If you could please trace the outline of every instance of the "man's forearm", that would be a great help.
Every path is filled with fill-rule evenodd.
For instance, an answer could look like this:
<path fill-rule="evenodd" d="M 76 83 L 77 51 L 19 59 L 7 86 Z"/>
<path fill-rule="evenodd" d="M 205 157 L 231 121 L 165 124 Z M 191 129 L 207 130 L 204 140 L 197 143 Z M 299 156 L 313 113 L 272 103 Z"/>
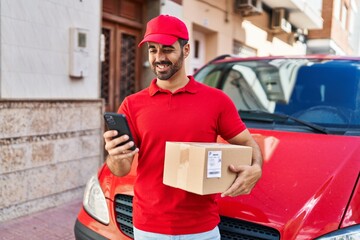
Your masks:
<path fill-rule="evenodd" d="M 111 172 L 115 175 L 121 177 L 126 175 L 130 172 L 133 159 L 128 158 L 120 159 L 115 159 L 109 155 L 108 156 L 106 160 L 106 163 Z"/>
<path fill-rule="evenodd" d="M 252 165 L 258 164 L 256 165 L 258 165 L 262 168 L 263 163 L 263 159 L 261 151 L 259 145 L 252 139 L 253 140 L 249 140 L 245 145 L 252 147 L 253 151 L 251 152 L 253 153 L 252 160 Z"/>

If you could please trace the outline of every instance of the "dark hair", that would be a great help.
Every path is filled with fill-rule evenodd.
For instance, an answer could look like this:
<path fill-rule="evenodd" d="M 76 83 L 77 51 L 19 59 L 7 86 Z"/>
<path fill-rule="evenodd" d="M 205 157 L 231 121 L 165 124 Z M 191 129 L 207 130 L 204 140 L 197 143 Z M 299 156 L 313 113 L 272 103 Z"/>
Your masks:
<path fill-rule="evenodd" d="M 178 42 L 179 42 L 181 48 L 183 48 L 188 42 L 188 40 L 180 38 L 178 38 Z"/>

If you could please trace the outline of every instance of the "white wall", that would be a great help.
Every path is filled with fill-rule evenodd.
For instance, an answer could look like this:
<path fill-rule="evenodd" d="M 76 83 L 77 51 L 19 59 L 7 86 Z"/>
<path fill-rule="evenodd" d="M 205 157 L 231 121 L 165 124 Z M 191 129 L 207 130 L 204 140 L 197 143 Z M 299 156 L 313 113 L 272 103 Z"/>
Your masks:
<path fill-rule="evenodd" d="M 0 99 L 93 99 L 99 97 L 99 41 L 101 18 L 101 0 L 0 0 L 1 57 L 0 62 L 1 75 L 0 80 Z M 89 30 L 88 42 L 89 50 L 89 73 L 86 78 L 73 80 L 69 76 L 69 27 L 85 28 Z"/>

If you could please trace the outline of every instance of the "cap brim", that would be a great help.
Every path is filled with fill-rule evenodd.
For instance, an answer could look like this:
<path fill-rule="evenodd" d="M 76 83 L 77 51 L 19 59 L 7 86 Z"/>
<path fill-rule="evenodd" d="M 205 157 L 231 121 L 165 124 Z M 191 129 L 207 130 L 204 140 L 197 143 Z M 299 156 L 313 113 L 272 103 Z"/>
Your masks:
<path fill-rule="evenodd" d="M 178 39 L 177 37 L 169 35 L 159 34 L 151 34 L 147 36 L 138 44 L 138 47 L 140 47 L 146 42 L 153 42 L 158 43 L 164 45 L 171 45 L 175 43 Z"/>

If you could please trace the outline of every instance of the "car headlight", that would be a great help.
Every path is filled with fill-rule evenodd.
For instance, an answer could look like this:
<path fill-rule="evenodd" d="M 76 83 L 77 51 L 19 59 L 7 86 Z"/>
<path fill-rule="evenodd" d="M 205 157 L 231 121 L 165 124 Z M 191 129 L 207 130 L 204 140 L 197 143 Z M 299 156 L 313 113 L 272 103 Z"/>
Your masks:
<path fill-rule="evenodd" d="M 319 240 L 355 240 L 360 239 L 360 225 L 358 224 L 359 225 L 355 225 L 341 229 L 325 235 L 319 238 L 316 239 Z"/>
<path fill-rule="evenodd" d="M 109 212 L 104 194 L 100 186 L 98 179 L 96 175 L 95 175 L 91 177 L 87 183 L 85 188 L 83 201 L 83 205 L 86 211 L 94 218 L 100 222 L 107 225 L 110 221 L 109 216 Z"/>

